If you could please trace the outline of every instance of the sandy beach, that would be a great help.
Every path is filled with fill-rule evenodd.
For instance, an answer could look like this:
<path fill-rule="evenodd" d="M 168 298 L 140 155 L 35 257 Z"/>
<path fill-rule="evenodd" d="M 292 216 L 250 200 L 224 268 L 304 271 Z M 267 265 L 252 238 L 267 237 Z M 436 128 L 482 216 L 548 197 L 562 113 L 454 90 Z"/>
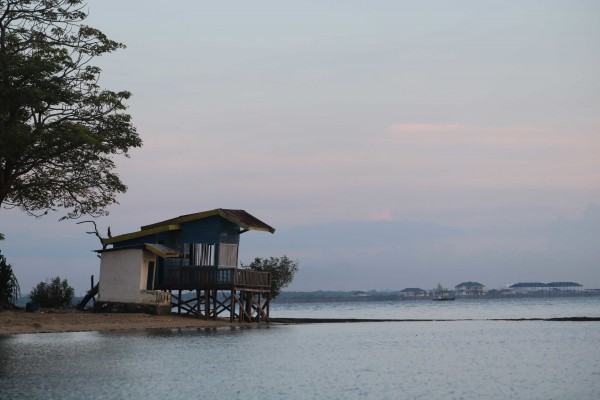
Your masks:
<path fill-rule="evenodd" d="M 72 310 L 46 310 L 41 312 L 31 313 L 20 310 L 5 310 L 0 313 L 0 334 L 44 333 L 65 332 L 93 331 L 137 330 L 152 329 L 201 328 L 227 326 L 237 326 L 241 324 L 222 320 L 206 320 L 176 315 L 153 315 L 132 313 L 128 314 L 83 312 Z"/>

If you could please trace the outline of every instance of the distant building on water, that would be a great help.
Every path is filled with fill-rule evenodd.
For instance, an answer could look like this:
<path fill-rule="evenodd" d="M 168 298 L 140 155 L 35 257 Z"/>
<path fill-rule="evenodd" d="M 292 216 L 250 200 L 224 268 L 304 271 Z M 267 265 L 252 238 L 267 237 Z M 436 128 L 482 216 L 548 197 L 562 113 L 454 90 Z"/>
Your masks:
<path fill-rule="evenodd" d="M 420 288 L 406 288 L 402 290 L 399 293 L 402 298 L 417 298 L 426 297 L 428 296 L 428 292 Z"/>
<path fill-rule="evenodd" d="M 485 292 L 485 285 L 478 282 L 469 281 L 467 282 L 463 282 L 455 286 L 455 292 L 457 296 L 482 296 Z"/>
<path fill-rule="evenodd" d="M 547 293 L 566 292 L 579 292 L 583 291 L 583 286 L 575 282 L 552 282 L 548 283 L 536 282 L 522 282 L 511 285 L 510 288 L 515 294 Z"/>

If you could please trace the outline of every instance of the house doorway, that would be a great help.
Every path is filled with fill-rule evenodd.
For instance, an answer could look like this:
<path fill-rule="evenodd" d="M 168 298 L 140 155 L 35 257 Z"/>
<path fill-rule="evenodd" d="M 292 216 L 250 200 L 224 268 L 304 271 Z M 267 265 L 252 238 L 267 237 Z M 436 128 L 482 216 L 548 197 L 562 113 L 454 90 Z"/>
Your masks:
<path fill-rule="evenodd" d="M 148 265 L 148 269 L 147 280 L 146 290 L 154 290 L 154 284 L 155 266 L 155 262 L 153 261 L 149 261 Z"/>

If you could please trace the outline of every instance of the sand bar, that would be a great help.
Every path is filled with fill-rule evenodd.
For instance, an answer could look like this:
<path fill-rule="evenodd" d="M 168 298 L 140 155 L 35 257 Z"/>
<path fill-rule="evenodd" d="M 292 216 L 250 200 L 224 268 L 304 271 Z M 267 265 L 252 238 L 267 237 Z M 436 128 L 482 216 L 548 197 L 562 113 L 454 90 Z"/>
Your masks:
<path fill-rule="evenodd" d="M 240 323 L 231 323 L 227 320 L 205 320 L 191 317 L 176 315 L 161 315 L 163 316 L 134 313 L 129 314 L 84 312 L 72 310 L 49 310 L 33 313 L 17 310 L 5 310 L 0 313 L 0 334 L 44 333 L 67 332 L 94 331 L 136 330 L 153 329 L 204 328 L 227 326 L 240 326 Z"/>
<path fill-rule="evenodd" d="M 173 314 L 160 316 L 137 313 L 103 313 L 85 312 L 73 310 L 46 310 L 41 312 L 31 313 L 20 310 L 15 311 L 5 310 L 0 313 L 0 334 L 45 333 L 68 332 L 161 329 L 207 328 L 241 326 L 252 326 L 256 324 L 244 323 L 231 323 L 226 319 L 214 320 L 207 320 Z M 271 323 L 283 324 L 339 323 L 360 322 L 433 322 L 456 321 L 475 321 L 471 319 L 461 320 L 427 319 L 357 319 L 335 318 L 271 318 Z M 600 317 L 567 317 L 557 318 L 483 319 L 487 321 L 587 321 L 600 321 Z"/>

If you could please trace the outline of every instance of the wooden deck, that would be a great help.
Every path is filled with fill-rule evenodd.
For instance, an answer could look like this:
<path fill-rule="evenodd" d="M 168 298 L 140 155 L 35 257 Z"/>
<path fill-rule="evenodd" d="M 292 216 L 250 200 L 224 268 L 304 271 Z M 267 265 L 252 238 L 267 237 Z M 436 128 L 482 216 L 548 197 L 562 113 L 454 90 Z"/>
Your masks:
<path fill-rule="evenodd" d="M 171 293 L 172 307 L 177 308 L 177 312 L 190 314 L 207 319 L 216 319 L 222 312 L 228 312 L 231 321 L 237 320 L 251 322 L 269 321 L 269 311 L 271 280 L 271 274 L 267 272 L 255 271 L 233 267 L 221 268 L 201 266 L 174 267 L 170 266 L 164 268 L 162 277 L 154 289 L 167 291 Z M 195 292 L 192 296 L 183 294 L 183 292 Z"/>
<path fill-rule="evenodd" d="M 165 268 L 164 278 L 157 289 L 166 290 L 203 290 L 207 289 L 216 290 L 232 290 L 237 289 L 261 291 L 266 292 L 270 291 L 271 283 L 271 274 L 267 272 L 255 271 L 245 269 L 233 268 L 222 268 L 190 266 L 192 267 L 171 267 Z"/>

